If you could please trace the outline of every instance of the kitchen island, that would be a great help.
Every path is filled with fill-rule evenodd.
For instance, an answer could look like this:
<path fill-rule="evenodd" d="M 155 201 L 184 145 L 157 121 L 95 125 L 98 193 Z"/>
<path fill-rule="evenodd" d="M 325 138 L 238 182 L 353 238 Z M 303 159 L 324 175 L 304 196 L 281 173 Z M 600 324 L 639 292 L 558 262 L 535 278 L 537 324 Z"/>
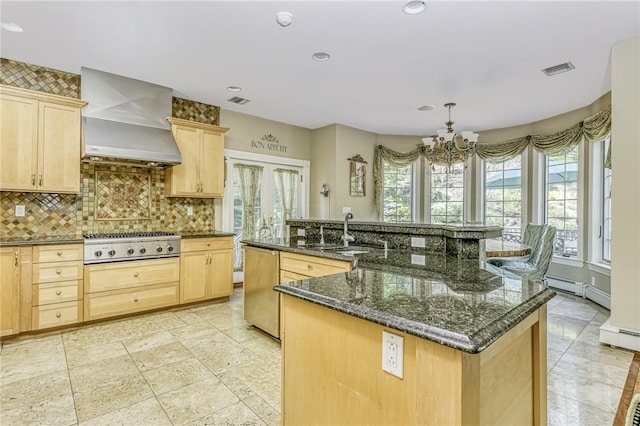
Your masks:
<path fill-rule="evenodd" d="M 283 283 L 274 288 L 281 294 L 280 323 L 283 375 L 282 413 L 284 424 L 412 424 L 429 425 L 478 424 L 546 424 L 546 304 L 555 294 L 541 282 L 531 282 L 500 271 L 477 260 L 456 259 L 444 254 L 406 249 L 383 250 L 371 248 L 368 252 L 352 256 L 355 268 L 338 274 Z M 273 243 L 244 241 L 247 245 L 345 259 L 339 252 L 302 247 L 285 242 Z M 391 362 L 402 378 L 383 370 L 383 332 L 391 333 L 402 340 L 402 354 L 396 339 L 393 351 L 397 356 Z"/>

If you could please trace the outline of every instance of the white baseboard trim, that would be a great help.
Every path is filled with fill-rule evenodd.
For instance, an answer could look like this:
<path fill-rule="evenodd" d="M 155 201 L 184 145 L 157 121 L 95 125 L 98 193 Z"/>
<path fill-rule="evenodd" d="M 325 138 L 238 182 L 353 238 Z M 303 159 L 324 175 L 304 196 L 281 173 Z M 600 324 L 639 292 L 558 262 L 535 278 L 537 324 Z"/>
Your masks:
<path fill-rule="evenodd" d="M 611 304 L 611 296 L 605 292 L 595 287 L 585 283 L 571 281 L 560 278 L 547 276 L 546 278 L 550 287 L 569 292 L 592 301 L 610 310 Z"/>
<path fill-rule="evenodd" d="M 636 330 L 638 331 L 621 329 L 612 325 L 611 325 L 610 318 L 605 321 L 600 328 L 599 341 L 604 344 L 629 349 L 635 351 L 640 351 L 640 330 Z"/>

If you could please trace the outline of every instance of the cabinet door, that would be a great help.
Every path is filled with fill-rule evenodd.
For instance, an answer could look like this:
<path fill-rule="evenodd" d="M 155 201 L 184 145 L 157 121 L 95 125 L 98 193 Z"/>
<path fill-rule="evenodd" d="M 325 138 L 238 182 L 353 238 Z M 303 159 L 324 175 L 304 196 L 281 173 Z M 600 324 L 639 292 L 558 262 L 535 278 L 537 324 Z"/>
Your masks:
<path fill-rule="evenodd" d="M 25 99 L 8 95 L 1 95 L 0 100 L 0 149 L 0 190 L 19 190 L 32 191 L 36 189 L 37 154 L 38 106 L 38 101 L 30 99 Z"/>
<path fill-rule="evenodd" d="M 56 192 L 79 192 L 80 188 L 80 112 L 78 108 L 40 101 L 39 111 L 38 152 L 38 190 Z"/>
<path fill-rule="evenodd" d="M 209 253 L 205 252 L 190 252 L 181 254 L 180 275 L 180 303 L 185 303 L 207 299 L 207 284 L 209 264 Z"/>
<path fill-rule="evenodd" d="M 202 151 L 200 173 L 200 180 L 202 184 L 202 196 L 222 197 L 224 190 L 224 135 L 215 132 L 203 131 L 202 140 Z"/>
<path fill-rule="evenodd" d="M 233 254 L 232 250 L 210 251 L 210 260 L 209 293 L 209 297 L 213 298 L 229 296 L 233 293 Z"/>
<path fill-rule="evenodd" d="M 198 179 L 200 165 L 201 147 L 201 136 L 202 130 L 181 126 L 174 126 L 173 131 L 175 138 L 182 156 L 182 163 L 167 169 L 167 186 L 166 195 L 181 196 L 200 196 L 200 183 Z"/>
<path fill-rule="evenodd" d="M 20 275 L 20 268 L 19 249 L 6 247 L 0 249 L 0 336 L 4 336 L 18 333 L 20 324 L 19 299 Z"/>

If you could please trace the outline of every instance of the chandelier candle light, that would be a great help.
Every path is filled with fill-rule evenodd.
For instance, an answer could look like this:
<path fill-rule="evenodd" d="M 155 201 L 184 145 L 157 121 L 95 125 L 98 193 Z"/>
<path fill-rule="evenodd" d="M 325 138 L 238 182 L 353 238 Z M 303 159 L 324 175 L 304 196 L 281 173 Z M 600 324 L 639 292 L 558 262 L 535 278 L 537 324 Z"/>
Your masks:
<path fill-rule="evenodd" d="M 464 163 L 464 167 L 468 168 L 468 159 L 473 156 L 479 135 L 470 131 L 463 131 L 459 136 L 455 133 L 452 127 L 454 123 L 451 119 L 451 108 L 455 106 L 455 103 L 447 103 L 443 106 L 449 110 L 449 119 L 445 124 L 447 129 L 438 129 L 438 135 L 423 138 L 422 141 L 426 150 L 425 154 L 433 170 L 435 170 L 435 165 L 446 165 L 450 173 L 454 164 L 460 162 Z M 430 145 L 433 141 L 433 147 Z"/>

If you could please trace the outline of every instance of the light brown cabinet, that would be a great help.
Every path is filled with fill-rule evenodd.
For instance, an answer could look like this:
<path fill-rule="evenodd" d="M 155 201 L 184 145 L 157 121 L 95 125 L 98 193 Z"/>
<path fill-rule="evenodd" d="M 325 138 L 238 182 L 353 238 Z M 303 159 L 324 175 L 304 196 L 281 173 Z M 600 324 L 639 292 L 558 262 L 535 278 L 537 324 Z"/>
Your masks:
<path fill-rule="evenodd" d="M 185 303 L 230 296 L 233 291 L 233 237 L 217 237 L 213 238 L 181 239 L 180 292 L 180 303 Z"/>
<path fill-rule="evenodd" d="M 172 125 L 172 130 L 182 156 L 182 164 L 165 169 L 166 182 L 165 191 L 165 196 L 180 197 L 219 198 L 223 196 L 225 182 L 224 141 L 224 133 L 230 129 L 176 118 L 168 118 Z"/>
<path fill-rule="evenodd" d="M 33 251 L 31 305 L 31 329 L 36 330 L 78 323 L 83 321 L 82 303 L 83 295 L 83 244 L 70 244 L 68 245 L 52 245 L 34 246 Z"/>
<path fill-rule="evenodd" d="M 174 305 L 178 303 L 180 270 L 179 258 L 165 258 L 126 262 L 88 265 L 84 267 L 84 319 L 87 321 L 132 313 Z"/>
<path fill-rule="evenodd" d="M 2 247 L 0 250 L 0 336 L 6 336 L 19 333 L 20 321 L 20 249 L 17 247 Z"/>
<path fill-rule="evenodd" d="M 12 191 L 78 193 L 80 189 L 81 115 L 81 109 L 87 102 L 76 99 L 6 86 L 0 86 L 0 119 L 2 123 L 0 135 L 0 190 Z"/>
<path fill-rule="evenodd" d="M 280 252 L 280 283 L 315 277 L 325 276 L 342 272 L 346 272 L 351 270 L 351 262 L 320 257 L 287 252 Z"/>

